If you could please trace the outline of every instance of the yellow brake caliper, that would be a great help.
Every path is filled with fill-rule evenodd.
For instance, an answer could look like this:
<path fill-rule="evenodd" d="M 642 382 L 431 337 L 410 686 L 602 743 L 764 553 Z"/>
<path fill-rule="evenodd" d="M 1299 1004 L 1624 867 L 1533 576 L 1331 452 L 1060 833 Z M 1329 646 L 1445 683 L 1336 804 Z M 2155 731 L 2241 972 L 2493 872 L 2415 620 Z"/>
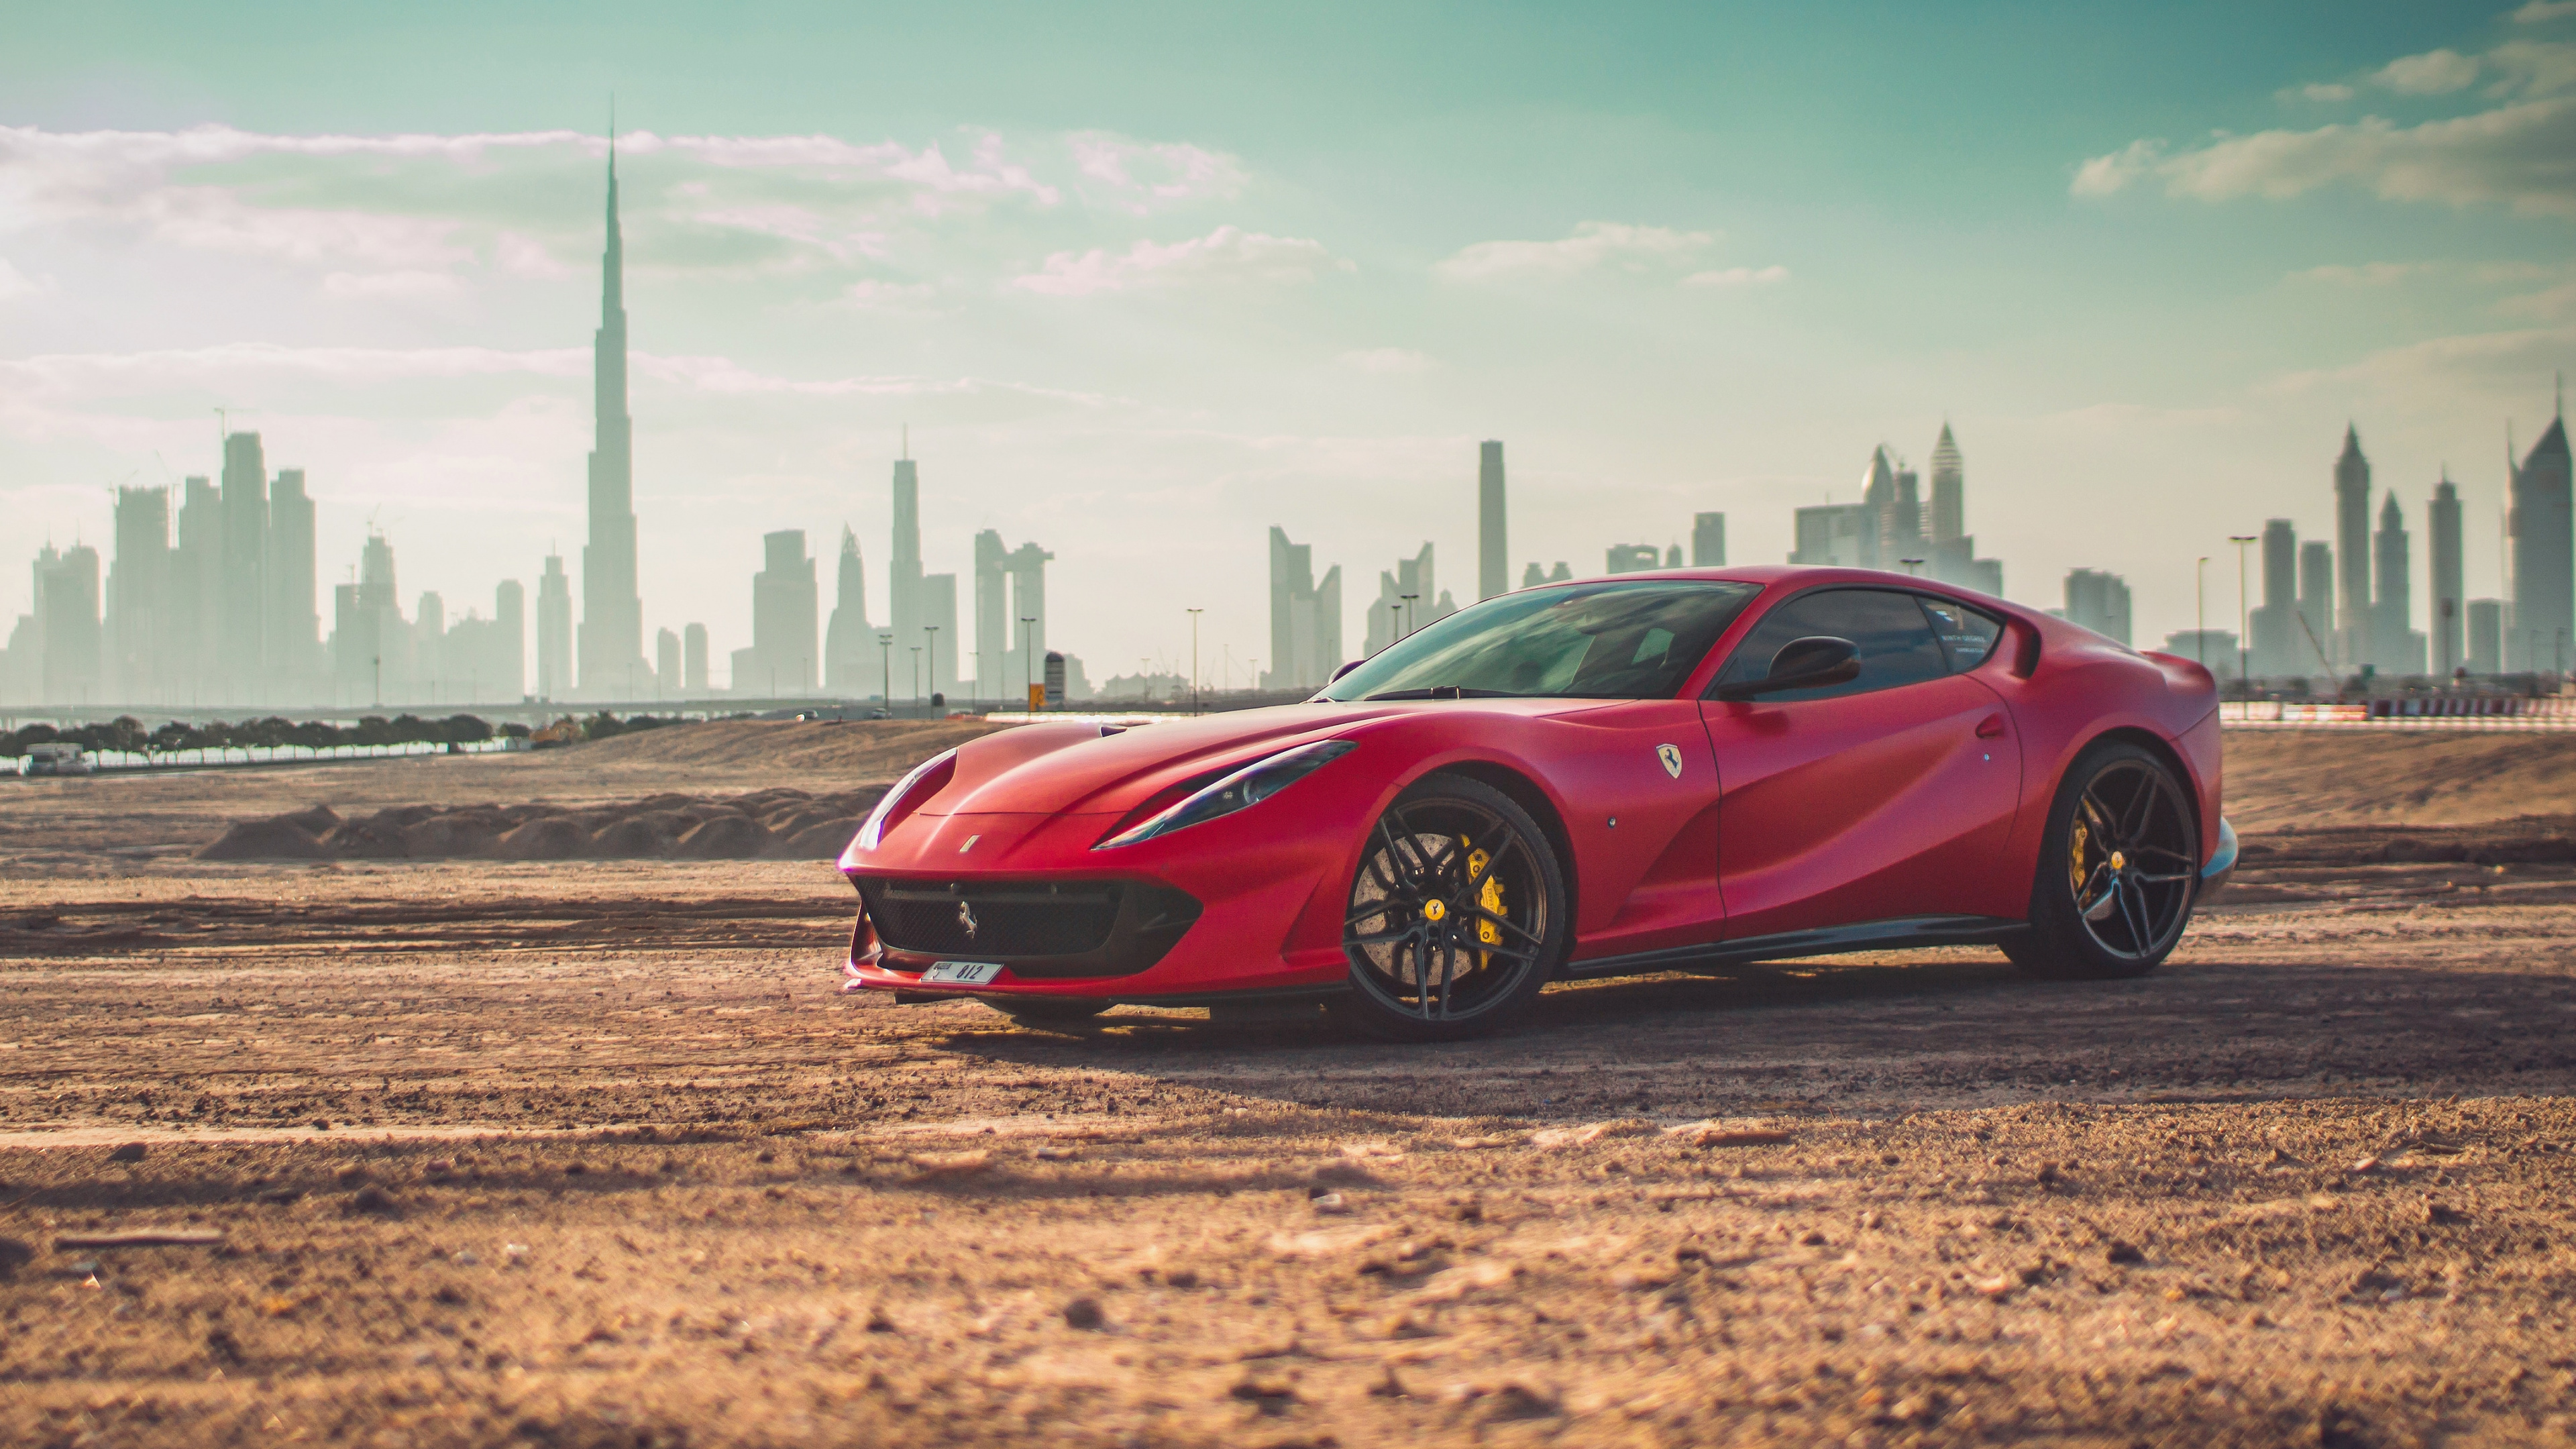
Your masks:
<path fill-rule="evenodd" d="M 1466 862 L 1471 880 L 1484 877 L 1477 896 L 1478 904 L 1486 911 L 1498 916 L 1507 916 L 1504 894 L 1498 880 L 1484 874 L 1491 862 L 1489 852 L 1473 848 Z M 1485 946 L 1498 946 L 1503 943 L 1500 928 L 1494 920 L 1479 919 L 1477 923 L 1477 940 Z M 1489 959 L 1479 952 L 1479 967 L 1489 964 Z M 1468 843 L 1462 839 L 1462 846 Z"/>
<path fill-rule="evenodd" d="M 2079 820 L 2071 831 L 2070 858 L 2070 880 L 2072 890 L 2080 909 L 2082 903 L 2082 892 L 2086 883 L 2085 856 L 2089 833 L 2087 825 Z"/>

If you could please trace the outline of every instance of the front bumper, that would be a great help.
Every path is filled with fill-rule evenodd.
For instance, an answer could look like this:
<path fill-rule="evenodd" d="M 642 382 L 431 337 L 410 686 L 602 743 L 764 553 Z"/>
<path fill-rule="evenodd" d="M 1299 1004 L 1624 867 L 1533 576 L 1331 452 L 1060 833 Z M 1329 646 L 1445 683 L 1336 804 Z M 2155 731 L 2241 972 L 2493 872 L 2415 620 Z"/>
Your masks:
<path fill-rule="evenodd" d="M 2222 892 L 2230 879 L 2239 859 L 2239 842 L 2231 824 L 2222 816 L 2218 847 L 2201 871 L 2195 904 L 2208 904 Z"/>
<path fill-rule="evenodd" d="M 916 816 L 906 820 L 871 857 L 843 862 L 864 903 L 854 930 L 842 989 L 927 996 L 1063 996 L 1126 1001 L 1261 995 L 1337 986 L 1347 981 L 1338 907 L 1357 830 L 1318 830 L 1266 808 L 1304 792 L 1304 785 L 1259 808 L 1114 852 L 1091 849 L 1115 820 L 1101 817 Z M 922 971 L 942 960 L 995 963 L 1004 968 L 992 981 L 972 985 L 924 984 Z M 955 912 L 963 904 L 978 922 L 970 937 Z"/>

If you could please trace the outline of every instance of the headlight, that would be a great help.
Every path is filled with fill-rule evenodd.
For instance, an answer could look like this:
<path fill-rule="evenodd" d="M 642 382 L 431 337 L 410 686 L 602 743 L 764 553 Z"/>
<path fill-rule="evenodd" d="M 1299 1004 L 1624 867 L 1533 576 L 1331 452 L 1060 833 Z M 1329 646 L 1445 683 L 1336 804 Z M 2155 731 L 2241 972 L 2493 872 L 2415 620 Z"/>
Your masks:
<path fill-rule="evenodd" d="M 918 765 L 881 798 L 853 842 L 857 848 L 873 851 L 878 847 L 885 831 L 943 787 L 952 775 L 956 749 L 949 749 Z"/>
<path fill-rule="evenodd" d="M 1101 842 L 1094 848 L 1111 848 L 1138 843 L 1235 812 L 1262 801 L 1355 748 L 1356 742 L 1336 739 L 1302 746 L 1259 760 L 1198 791 L 1134 827 Z"/>

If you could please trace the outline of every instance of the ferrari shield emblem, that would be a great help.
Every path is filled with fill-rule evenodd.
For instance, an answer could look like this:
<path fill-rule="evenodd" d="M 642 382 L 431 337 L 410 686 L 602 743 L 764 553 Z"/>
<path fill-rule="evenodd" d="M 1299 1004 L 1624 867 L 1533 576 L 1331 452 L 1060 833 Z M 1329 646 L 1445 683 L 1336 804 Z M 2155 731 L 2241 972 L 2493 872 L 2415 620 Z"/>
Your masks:
<path fill-rule="evenodd" d="M 1656 746 L 1656 753 L 1665 770 L 1669 776 L 1678 779 L 1683 769 L 1683 757 L 1681 751 L 1673 744 L 1666 743 Z"/>

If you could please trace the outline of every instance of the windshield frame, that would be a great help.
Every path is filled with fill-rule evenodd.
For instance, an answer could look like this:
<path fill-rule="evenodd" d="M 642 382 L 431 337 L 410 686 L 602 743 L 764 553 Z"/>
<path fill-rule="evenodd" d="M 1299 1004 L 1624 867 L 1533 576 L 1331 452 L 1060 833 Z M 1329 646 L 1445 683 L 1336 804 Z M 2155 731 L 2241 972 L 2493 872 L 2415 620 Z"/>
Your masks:
<path fill-rule="evenodd" d="M 1710 655 L 1727 641 L 1768 591 L 1763 583 L 1737 579 L 1659 575 L 1591 579 L 1512 591 L 1442 617 L 1359 662 L 1311 697 L 1316 702 L 1354 703 L 1422 699 L 1497 698 L 1625 700 L 1681 698 L 1688 694 L 1691 681 L 1705 669 Z M 1507 612 L 1516 620 L 1534 616 L 1539 610 L 1563 606 L 1569 594 L 1582 598 L 1641 591 L 1732 595 L 1715 606 L 1725 611 L 1688 660 L 1667 662 L 1663 685 L 1651 692 L 1570 688 L 1512 691 L 1451 684 L 1424 686 L 1406 677 L 1438 654 L 1494 629 L 1478 617 Z M 1579 678 L 1586 664 L 1578 658 L 1575 671 Z M 1675 639 L 1674 646 L 1687 648 L 1689 641 Z"/>

